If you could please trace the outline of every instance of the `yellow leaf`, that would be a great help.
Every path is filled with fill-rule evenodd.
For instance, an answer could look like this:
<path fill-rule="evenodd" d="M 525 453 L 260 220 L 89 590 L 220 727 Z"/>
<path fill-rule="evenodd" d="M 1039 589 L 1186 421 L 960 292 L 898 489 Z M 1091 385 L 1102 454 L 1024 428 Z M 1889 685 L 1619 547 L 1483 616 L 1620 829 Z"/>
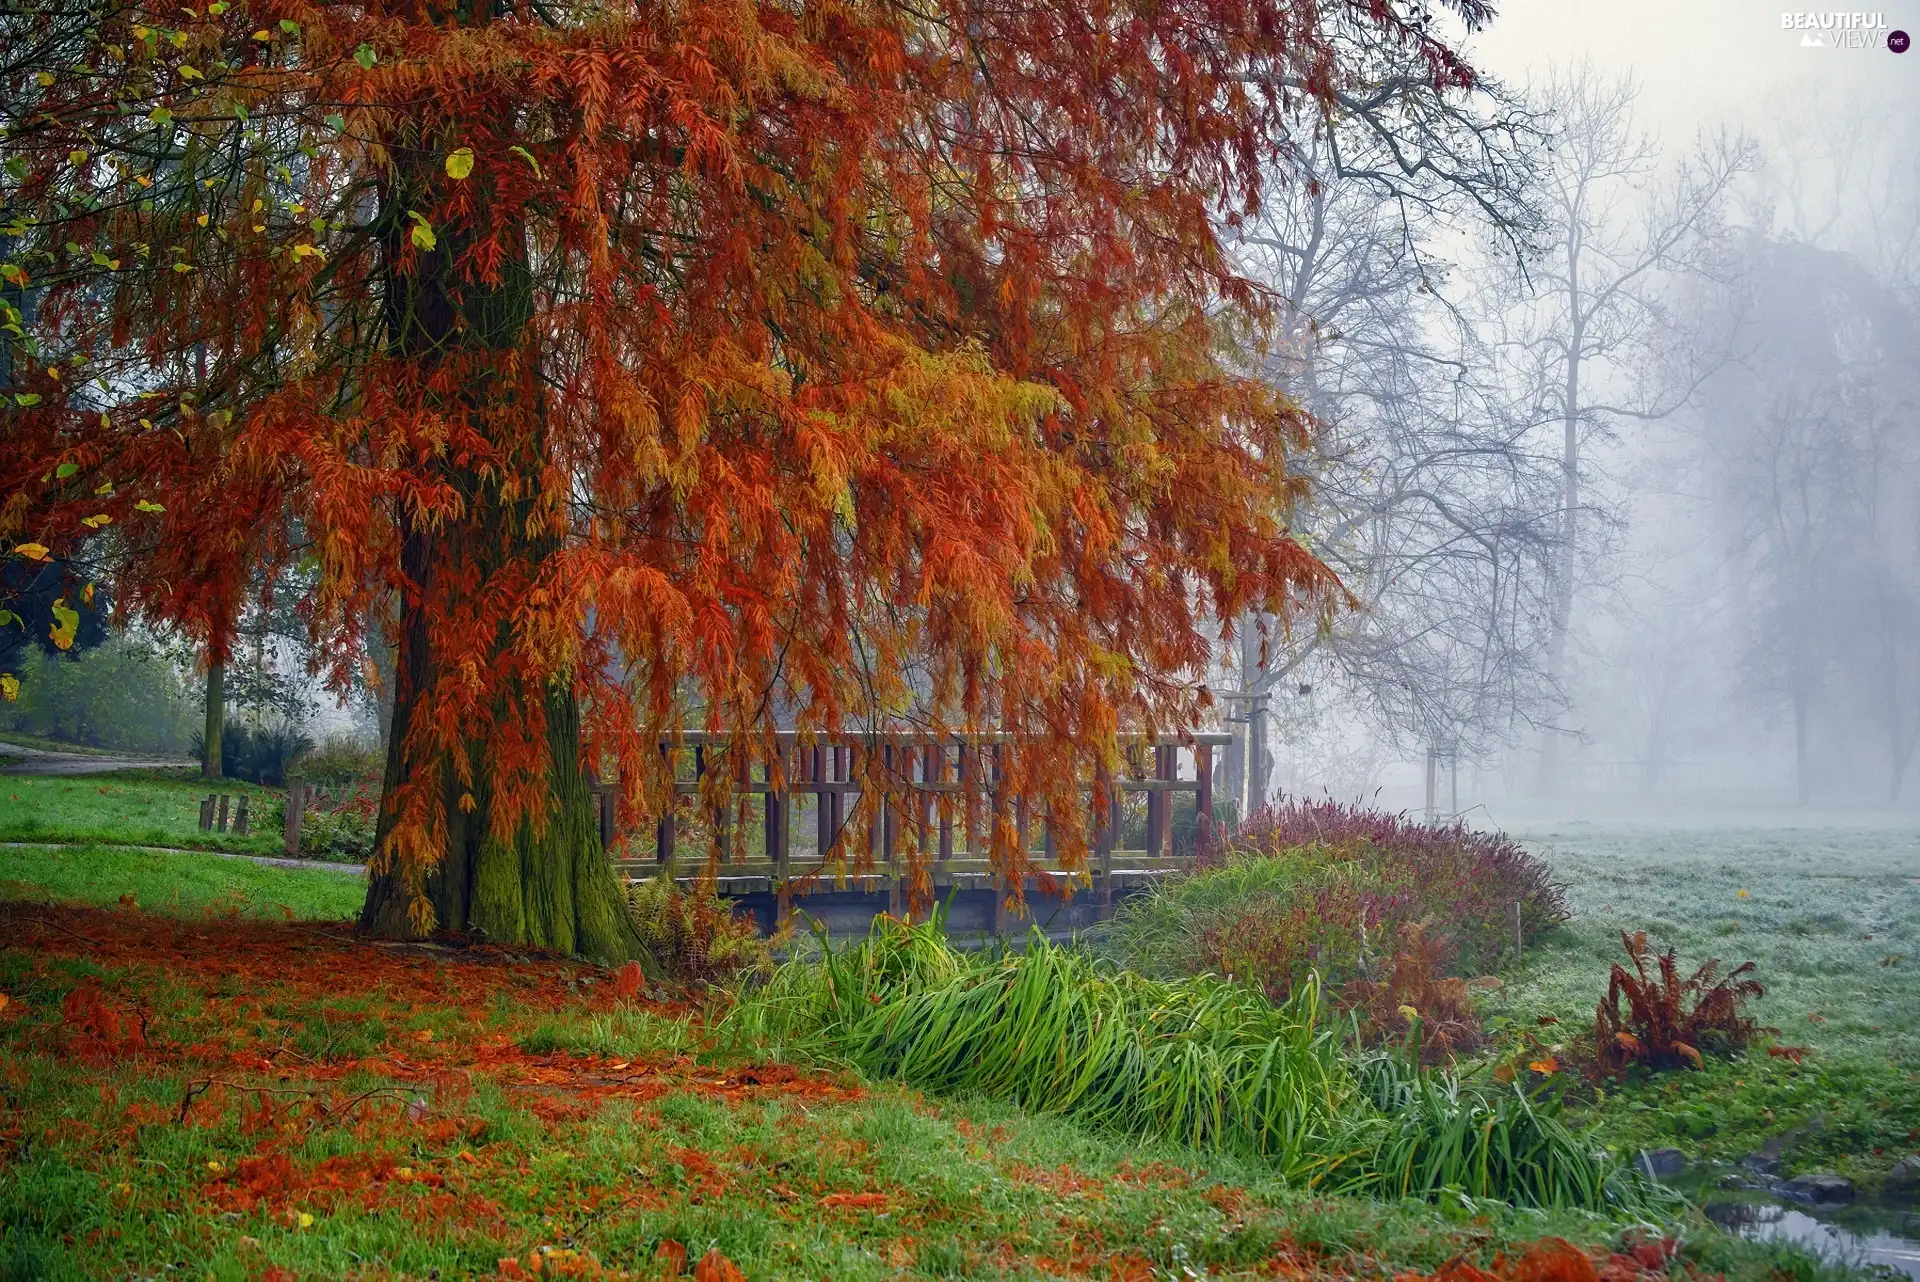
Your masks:
<path fill-rule="evenodd" d="M 135 507 L 137 511 L 156 513 L 165 511 L 163 505 L 144 499 L 136 501 Z M 150 426 L 148 420 L 141 420 L 143 425 Z"/>
<path fill-rule="evenodd" d="M 266 29 L 259 29 L 252 33 L 252 38 L 257 41 L 265 42 L 271 40 L 271 33 Z"/>
<path fill-rule="evenodd" d="M 416 248 L 424 252 L 431 252 L 437 246 L 437 237 L 427 219 L 416 211 L 409 210 L 408 215 L 413 224 L 410 229 L 410 239 Z"/>
<path fill-rule="evenodd" d="M 0 674 L 0 697 L 9 702 L 17 700 L 19 685 L 18 679 L 10 674 Z M 4 994 L 0 994 L 0 1009 L 4 1009 L 8 1000 Z"/>
<path fill-rule="evenodd" d="M 1741 888 L 1736 891 L 1736 899 L 1746 899 L 1751 897 L 1749 892 L 1746 888 Z"/>
<path fill-rule="evenodd" d="M 49 636 L 56 647 L 62 650 L 71 649 L 76 636 L 79 619 L 78 612 L 67 606 L 63 598 L 52 603 L 51 610 L 56 623 L 50 628 Z"/>
<path fill-rule="evenodd" d="M 313 1227 L 314 1219 L 310 1213 L 302 1212 L 298 1216 L 298 1221 L 299 1227 L 303 1229 Z"/>
<path fill-rule="evenodd" d="M 174 263 L 171 269 L 177 273 L 186 273 L 191 272 L 195 269 L 193 265 L 185 263 Z"/>
<path fill-rule="evenodd" d="M 42 561 L 48 559 L 49 550 L 46 546 L 36 543 L 29 542 L 16 545 L 14 552 L 29 559 Z"/>
<path fill-rule="evenodd" d="M 88 157 L 88 153 L 82 149 L 77 149 L 69 152 L 69 160 L 72 165 L 76 167 L 84 164 Z"/>
<path fill-rule="evenodd" d="M 14 285 L 25 288 L 29 281 L 29 277 L 23 269 L 12 263 L 0 264 L 0 278 Z"/>
<path fill-rule="evenodd" d="M 180 75 L 183 79 L 192 80 L 204 79 L 203 74 L 196 68 L 189 64 L 182 64 L 178 69 Z"/>
<path fill-rule="evenodd" d="M 55 83 L 55 77 L 49 72 L 43 71 L 38 74 L 36 78 L 39 84 L 43 87 L 50 87 Z"/>
<path fill-rule="evenodd" d="M 98 529 L 110 523 L 112 518 L 107 514 L 99 514 L 82 519 L 81 524 L 90 529 Z"/>
<path fill-rule="evenodd" d="M 85 585 L 82 592 L 82 599 L 85 604 L 91 604 L 95 594 L 95 585 L 90 582 Z"/>
<path fill-rule="evenodd" d="M 448 176 L 456 180 L 466 180 L 470 175 L 475 165 L 475 156 L 471 148 L 462 147 L 449 154 L 445 161 L 445 169 Z"/>
<path fill-rule="evenodd" d="M 1543 1075 L 1551 1075 L 1557 1072 L 1559 1068 L 1559 1063 L 1556 1057 L 1550 1056 L 1540 1060 L 1530 1061 L 1528 1065 L 1529 1069 Z"/>
<path fill-rule="evenodd" d="M 196 221 L 197 225 L 203 228 L 207 226 L 209 222 L 209 214 L 202 213 L 197 216 Z"/>

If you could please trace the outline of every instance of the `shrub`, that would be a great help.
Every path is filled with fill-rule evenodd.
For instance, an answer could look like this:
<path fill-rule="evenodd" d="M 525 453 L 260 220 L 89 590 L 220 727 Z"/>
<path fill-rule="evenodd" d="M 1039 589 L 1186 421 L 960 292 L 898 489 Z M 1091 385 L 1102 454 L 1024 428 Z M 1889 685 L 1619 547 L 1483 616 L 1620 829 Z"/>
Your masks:
<path fill-rule="evenodd" d="M 770 948 L 751 921 L 734 919 L 729 904 L 704 885 L 684 892 L 674 878 L 664 874 L 627 884 L 627 907 L 640 935 L 666 978 L 682 982 L 722 982 L 769 971 L 772 966 Z"/>
<path fill-rule="evenodd" d="M 384 776 L 384 759 L 377 738 L 355 733 L 330 732 L 298 758 L 296 768 L 298 775 L 323 788 L 340 788 L 352 786 L 370 786 L 377 791 Z"/>
<path fill-rule="evenodd" d="M 1542 862 L 1502 835 L 1477 833 L 1459 825 L 1440 827 L 1330 802 L 1296 801 L 1261 810 L 1209 855 L 1193 874 L 1170 880 L 1127 903 L 1094 937 L 1095 946 L 1129 966 L 1163 977 L 1214 972 L 1254 984 L 1275 1000 L 1284 1000 L 1314 972 L 1336 988 L 1367 977 L 1376 958 L 1389 957 L 1409 926 L 1421 926 L 1446 960 L 1435 969 L 1486 970 L 1511 947 L 1516 903 L 1523 936 L 1532 936 L 1568 918 L 1565 896 Z"/>
<path fill-rule="evenodd" d="M 330 807 L 310 804 L 303 810 L 300 837 L 300 852 L 303 858 L 332 862 L 364 863 L 371 859 L 376 832 L 377 815 L 373 808 L 347 804 Z"/>
<path fill-rule="evenodd" d="M 1702 1051 L 1729 1055 L 1744 1048 L 1760 1029 L 1754 1020 L 1739 1013 L 1741 1003 L 1765 993 L 1763 984 L 1746 977 L 1756 969 L 1751 960 L 1720 976 L 1718 958 L 1711 959 L 1686 980 L 1680 980 L 1676 951 L 1671 948 L 1656 958 L 1654 975 L 1646 967 L 1651 950 L 1645 930 L 1629 936 L 1624 930 L 1620 937 L 1633 967 L 1632 973 L 1617 962 L 1612 966 L 1608 992 L 1596 1009 L 1594 1033 L 1596 1063 L 1602 1072 L 1615 1073 L 1636 1062 L 1655 1069 L 1703 1065 Z"/>
<path fill-rule="evenodd" d="M 1380 979 L 1362 978 L 1349 982 L 1342 994 L 1343 1002 L 1357 1013 L 1361 1038 L 1374 1045 L 1401 1038 L 1410 1042 L 1420 1061 L 1432 1064 L 1478 1047 L 1484 1041 L 1482 1025 L 1463 980 L 1445 975 L 1449 949 L 1444 937 L 1430 933 L 1418 923 L 1406 923 L 1401 930 L 1401 944 Z"/>
<path fill-rule="evenodd" d="M 291 765 L 312 747 L 312 741 L 305 735 L 285 724 L 254 728 L 243 725 L 228 724 L 222 728 L 221 743 L 222 772 L 225 777 L 275 787 L 284 786 Z M 197 757 L 204 757 L 204 735 L 196 731 L 191 738 L 192 753 Z"/>
<path fill-rule="evenodd" d="M 158 646 L 138 636 L 122 634 L 79 656 L 49 656 L 36 649 L 26 651 L 17 674 L 21 685 L 15 702 L 0 701 L 0 727 L 61 741 L 127 752 L 175 753 L 187 745 L 189 728 L 195 712 L 178 667 Z"/>

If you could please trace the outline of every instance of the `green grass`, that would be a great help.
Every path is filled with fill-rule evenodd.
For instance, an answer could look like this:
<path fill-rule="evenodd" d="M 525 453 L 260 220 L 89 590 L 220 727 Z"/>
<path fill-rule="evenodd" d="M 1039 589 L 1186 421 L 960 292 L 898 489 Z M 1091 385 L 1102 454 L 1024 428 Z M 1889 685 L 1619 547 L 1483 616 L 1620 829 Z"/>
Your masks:
<path fill-rule="evenodd" d="M 274 819 L 279 791 L 233 780 L 210 784 L 190 769 L 115 772 L 73 776 L 0 776 L 0 841 L 63 842 L 180 847 L 280 854 L 283 839 Z M 248 797 L 254 831 L 247 835 L 200 831 L 198 803 L 212 792 Z"/>
<path fill-rule="evenodd" d="M 248 916 L 338 920 L 357 915 L 365 895 L 365 878 L 340 871 L 282 868 L 211 854 L 135 850 L 102 846 L 32 847 L 0 847 L 0 898 L 114 906 L 127 894 L 145 910 L 176 915 L 236 912 Z"/>
<path fill-rule="evenodd" d="M 1539 1017 L 1559 1017 L 1558 1033 L 1589 1027 L 1612 962 L 1623 959 L 1618 932 L 1646 928 L 1658 946 L 1674 945 L 1687 972 L 1712 956 L 1730 965 L 1752 959 L 1769 993 L 1751 1006 L 1760 1023 L 1778 1028 L 1778 1044 L 1813 1048 L 1801 1065 L 1769 1057 L 1761 1047 L 1740 1060 L 1711 1063 L 1707 1071 L 1632 1078 L 1587 1112 L 1619 1143 L 1675 1146 L 1708 1158 L 1738 1159 L 1773 1137 L 1795 1136 L 1785 1154 L 1787 1170 L 1832 1169 L 1870 1179 L 1906 1152 L 1920 1150 L 1920 892 L 1920 828 L 1857 822 L 1835 826 L 1721 828 L 1594 823 L 1543 825 L 1524 834 L 1568 883 L 1577 916 L 1532 951 L 1487 1008 L 1518 1026 L 1537 1028 Z"/>
<path fill-rule="evenodd" d="M 1371 1276 L 1433 1270 L 1454 1257 L 1477 1263 L 1548 1233 L 1591 1245 L 1621 1241 L 1618 1223 L 1574 1212 L 1522 1211 L 1452 1193 L 1436 1203 L 1318 1196 L 1282 1182 L 1270 1163 L 1100 1131 L 967 1094 L 930 1100 L 907 1088 L 768 1063 L 752 1048 L 708 1050 L 697 1013 L 614 1002 L 602 972 L 569 964 L 395 953 L 297 924 L 197 921 L 14 907 L 0 949 L 0 1051 L 10 1112 L 0 1130 L 0 1277 L 173 1276 L 253 1279 L 276 1267 L 295 1277 L 492 1275 L 500 1260 L 566 1244 L 609 1266 L 654 1276 L 661 1242 L 723 1251 L 752 1279 L 1100 1277 L 1253 1279 L 1316 1264 Z M 1739 1245 L 1691 1220 L 1679 1226 L 1690 1253 L 1739 1279 L 1840 1278 L 1803 1257 Z M 61 1013 L 78 985 L 96 986 L 109 1008 L 140 1015 L 146 1046 L 109 1045 Z"/>

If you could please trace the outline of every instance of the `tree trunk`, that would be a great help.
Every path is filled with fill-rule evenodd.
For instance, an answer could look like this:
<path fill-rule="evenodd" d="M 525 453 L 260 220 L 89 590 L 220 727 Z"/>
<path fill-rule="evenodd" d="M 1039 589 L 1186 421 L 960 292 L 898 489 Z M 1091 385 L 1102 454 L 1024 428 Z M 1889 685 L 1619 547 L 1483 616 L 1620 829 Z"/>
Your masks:
<path fill-rule="evenodd" d="M 405 253 L 410 208 L 432 208 L 428 192 L 438 182 L 437 141 L 402 132 L 412 160 L 397 173 L 384 213 L 389 270 L 383 283 L 388 349 L 426 369 L 462 360 L 461 386 L 439 402 L 444 412 L 467 415 L 486 433 L 496 413 L 509 425 L 494 442 L 506 456 L 483 474 L 449 459 L 444 477 L 462 494 L 462 516 L 432 528 L 415 527 L 401 510 L 403 578 L 384 796 L 375 849 L 386 850 L 397 820 L 390 803 L 403 783 L 440 779 L 436 806 L 445 841 L 417 897 L 396 868 L 371 879 L 360 923 L 366 933 L 412 939 L 433 928 L 507 945 L 576 954 L 610 965 L 633 959 L 652 969 L 652 960 L 626 911 L 622 888 L 600 841 L 597 808 L 580 767 L 580 709 L 564 678 L 531 690 L 514 678 L 495 694 L 494 725 L 538 706 L 546 721 L 544 780 L 548 796 L 542 823 L 525 817 L 508 826 L 493 815 L 491 787 L 509 767 L 496 760 L 484 727 L 468 731 L 464 746 L 472 783 L 462 786 L 444 745 L 427 749 L 408 743 L 415 713 L 440 676 L 430 627 L 485 601 L 494 572 L 530 574 L 559 547 L 558 535 L 531 532 L 545 458 L 539 430 L 538 349 L 529 336 L 533 282 L 523 252 L 506 261 L 496 285 L 462 278 L 455 267 L 469 236 L 459 227 L 446 228 L 434 249 Z M 492 642 L 499 654 L 511 643 L 504 629 Z"/>
<path fill-rule="evenodd" d="M 202 766 L 204 779 L 219 780 L 224 777 L 222 761 L 222 745 L 225 715 L 224 694 L 224 664 L 211 663 L 207 675 Z"/>
<path fill-rule="evenodd" d="M 469 800 L 448 759 L 411 760 L 406 741 L 419 696 L 436 678 L 427 631 L 445 541 L 462 536 L 457 532 L 435 535 L 409 531 L 403 554 L 408 575 L 420 586 L 419 596 L 404 603 L 384 792 L 390 798 L 401 784 L 437 768 L 442 784 L 439 802 L 446 843 L 422 890 L 436 929 L 501 944 L 581 955 L 610 965 L 635 958 L 651 968 L 651 961 L 627 913 L 622 888 L 599 838 L 598 809 L 580 765 L 580 722 L 576 699 L 562 683 L 520 697 L 541 701 L 546 721 L 546 779 L 551 799 L 543 825 L 523 820 L 506 832 L 494 831 L 489 783 L 498 774 L 483 735 L 466 742 L 473 782 Z M 371 879 L 360 925 L 364 931 L 389 938 L 418 938 L 422 933 L 404 879 L 392 872 Z M 396 820 L 383 806 L 376 841 L 385 844 Z M 500 698 L 495 715 L 514 716 L 515 699 Z"/>

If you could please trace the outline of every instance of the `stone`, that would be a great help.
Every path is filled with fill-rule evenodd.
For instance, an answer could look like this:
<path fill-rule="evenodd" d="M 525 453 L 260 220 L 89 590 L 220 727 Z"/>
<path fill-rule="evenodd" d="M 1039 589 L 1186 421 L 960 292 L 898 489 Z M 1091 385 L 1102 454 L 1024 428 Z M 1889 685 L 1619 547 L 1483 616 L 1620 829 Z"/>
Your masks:
<path fill-rule="evenodd" d="M 1640 1151 L 1638 1161 L 1641 1171 L 1655 1178 L 1665 1178 L 1681 1174 L 1687 1168 L 1686 1156 L 1679 1150 L 1671 1147 Z"/>
<path fill-rule="evenodd" d="M 1854 1200 L 1855 1190 L 1851 1181 L 1832 1173 L 1817 1172 L 1803 1175 L 1781 1182 L 1776 1190 L 1780 1195 L 1799 1202 L 1816 1205 L 1835 1205 L 1849 1203 Z"/>
<path fill-rule="evenodd" d="M 1913 1191 L 1920 1190 L 1920 1153 L 1905 1156 L 1895 1163 L 1886 1176 L 1885 1183 L 1887 1189 L 1899 1191 Z"/>

